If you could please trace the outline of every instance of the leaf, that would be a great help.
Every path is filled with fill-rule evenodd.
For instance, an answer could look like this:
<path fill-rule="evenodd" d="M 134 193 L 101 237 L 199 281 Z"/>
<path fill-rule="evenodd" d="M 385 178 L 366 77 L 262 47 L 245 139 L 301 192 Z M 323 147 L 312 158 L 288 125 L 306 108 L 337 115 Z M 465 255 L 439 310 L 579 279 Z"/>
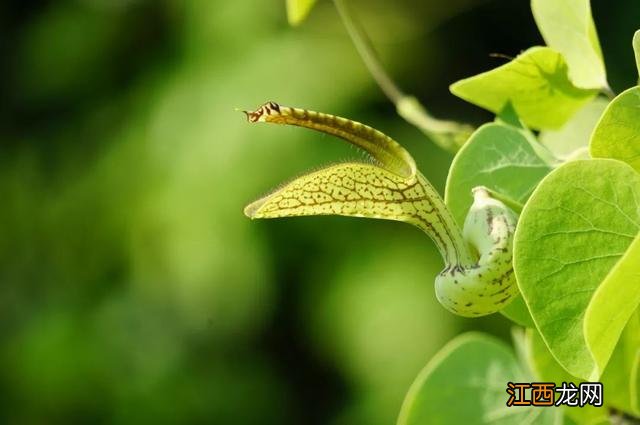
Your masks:
<path fill-rule="evenodd" d="M 590 0 L 532 0 L 531 5 L 533 14 L 538 27 L 547 45 L 562 54 L 568 63 L 570 80 L 578 87 L 602 89 L 608 87 L 604 62 L 601 49 L 591 11 Z"/>
<path fill-rule="evenodd" d="M 528 127 L 538 129 L 559 128 L 566 122 L 585 104 L 597 94 L 597 90 L 576 88 L 569 79 L 567 65 L 560 53 L 546 47 L 532 47 L 510 62 L 490 71 L 456 82 L 449 88 L 453 94 L 472 103 L 496 113 L 500 112 L 510 101 L 521 119 Z"/>
<path fill-rule="evenodd" d="M 529 328 L 531 328 L 535 326 L 527 307 L 521 295 L 518 295 L 514 300 L 499 312 L 506 317 L 517 324 Z"/>
<path fill-rule="evenodd" d="M 636 416 L 640 416 L 640 396 L 639 392 L 640 378 L 640 310 L 637 310 L 627 324 L 614 351 L 602 377 L 602 382 L 606 389 L 605 403 L 614 407 L 618 410 Z"/>
<path fill-rule="evenodd" d="M 597 365 L 606 365 L 626 324 L 640 303 L 640 232 L 629 247 L 624 255 L 616 264 L 596 290 L 586 310 L 584 321 L 584 329 L 586 342 L 595 360 Z"/>
<path fill-rule="evenodd" d="M 637 31 L 636 31 L 633 38 L 633 43 L 632 41 L 635 56 L 636 64 L 639 76 L 639 84 L 640 82 L 640 30 L 639 30 Z"/>
<path fill-rule="evenodd" d="M 536 381 L 547 382 L 553 382 L 557 386 L 561 386 L 563 382 L 567 383 L 572 382 L 577 386 L 581 380 L 571 375 L 559 365 L 552 355 L 539 334 L 535 329 L 528 329 L 526 332 L 526 353 L 528 362 L 533 372 Z M 594 425 L 609 424 L 608 416 L 609 416 L 608 410 L 592 406 L 587 405 L 579 408 L 563 407 L 566 416 L 567 416 L 577 423 L 582 424 L 588 423 Z M 605 404 L 609 399 L 609 386 L 605 387 Z"/>
<path fill-rule="evenodd" d="M 591 299 L 598 287 L 626 252 L 640 229 L 640 175 L 627 165 L 619 161 L 599 159 L 567 162 L 544 178 L 523 209 L 515 237 L 514 267 L 518 283 L 537 328 L 556 359 L 571 375 L 590 380 L 598 379 L 606 365 L 604 361 L 607 356 L 604 347 L 598 346 L 598 356 L 594 358 L 585 339 L 584 318 Z M 626 310 L 626 306 L 610 299 L 612 312 Z M 629 281 L 621 288 L 628 290 Z M 634 301 L 626 298 L 623 303 Z"/>
<path fill-rule="evenodd" d="M 589 140 L 594 129 L 609 102 L 605 98 L 598 97 L 578 111 L 563 127 L 558 130 L 546 130 L 541 132 L 539 136 L 540 142 L 544 145 L 559 159 L 565 160 L 584 159 L 589 159 Z"/>
<path fill-rule="evenodd" d="M 551 154 L 544 152 L 544 148 L 530 138 L 526 132 L 509 125 L 490 123 L 480 127 L 458 153 L 451 165 L 445 190 L 445 201 L 461 228 L 473 200 L 471 192 L 474 187 L 483 186 L 521 204 L 525 202 L 540 180 L 552 170 Z"/>
<path fill-rule="evenodd" d="M 493 424 L 508 425 L 520 423 L 553 424 L 560 409 L 539 409 L 532 407 L 507 408 L 506 403 L 509 397 L 506 392 L 507 382 L 528 382 L 532 380 L 519 365 L 513 352 L 508 346 L 492 337 L 474 333 L 468 333 L 460 336 L 449 342 L 437 355 L 432 358 L 413 383 L 403 403 L 397 425 L 456 424 Z"/>
<path fill-rule="evenodd" d="M 618 95 L 608 106 L 593 132 L 590 143 L 590 152 L 593 157 L 617 159 L 626 162 L 640 172 L 640 87 L 634 87 Z"/>
<path fill-rule="evenodd" d="M 290 25 L 296 26 L 302 23 L 306 18 L 315 4 L 317 0 L 287 0 L 286 3 L 288 20 Z"/>

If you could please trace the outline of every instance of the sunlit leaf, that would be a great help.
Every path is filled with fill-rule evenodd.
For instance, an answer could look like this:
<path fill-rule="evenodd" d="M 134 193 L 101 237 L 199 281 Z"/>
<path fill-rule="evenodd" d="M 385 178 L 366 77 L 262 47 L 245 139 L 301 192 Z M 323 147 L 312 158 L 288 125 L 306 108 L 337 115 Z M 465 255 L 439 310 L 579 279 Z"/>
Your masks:
<path fill-rule="evenodd" d="M 608 87 L 604 62 L 600 45 L 591 12 L 590 0 L 532 0 L 531 5 L 536 23 L 548 46 L 560 52 L 565 58 L 569 67 L 569 76 L 571 80 L 577 87 L 586 88 L 604 88 Z"/>
<path fill-rule="evenodd" d="M 593 157 L 612 158 L 626 162 L 640 172 L 640 87 L 634 87 L 618 95 L 609 105 L 594 130 L 590 143 L 590 152 Z"/>
<path fill-rule="evenodd" d="M 515 238 L 514 266 L 519 286 L 538 329 L 554 356 L 571 375 L 586 379 L 597 379 L 602 373 L 613 348 L 602 345 L 594 347 L 587 344 L 585 333 L 592 333 L 591 329 L 585 329 L 585 315 L 592 297 L 611 270 L 629 249 L 640 228 L 640 175 L 627 165 L 615 160 L 583 160 L 566 163 L 544 178 L 523 209 Z M 607 300 L 610 305 L 605 309 L 599 309 L 599 320 L 610 321 L 605 312 L 628 311 L 630 305 L 635 303 L 633 285 L 637 285 L 636 281 L 619 282 L 619 290 L 628 296 Z M 609 323 L 607 330 L 619 335 L 629 316 L 623 320 Z M 595 358 L 590 350 L 597 350 Z"/>
<path fill-rule="evenodd" d="M 606 365 L 627 322 L 640 303 L 640 232 L 629 247 L 624 255 L 612 269 L 596 290 L 587 308 L 584 319 L 584 331 L 587 344 L 598 365 Z"/>
<path fill-rule="evenodd" d="M 567 64 L 559 53 L 547 47 L 532 47 L 510 62 L 490 71 L 454 83 L 450 88 L 452 93 L 461 98 L 495 113 L 500 112 L 509 101 L 524 123 L 529 127 L 539 129 L 560 127 L 587 102 L 597 94 L 596 90 L 576 88 L 568 78 Z"/>
<path fill-rule="evenodd" d="M 635 416 L 640 416 L 640 310 L 636 310 L 628 322 L 622 333 L 601 380 L 606 389 L 605 403 L 613 407 L 617 410 Z"/>

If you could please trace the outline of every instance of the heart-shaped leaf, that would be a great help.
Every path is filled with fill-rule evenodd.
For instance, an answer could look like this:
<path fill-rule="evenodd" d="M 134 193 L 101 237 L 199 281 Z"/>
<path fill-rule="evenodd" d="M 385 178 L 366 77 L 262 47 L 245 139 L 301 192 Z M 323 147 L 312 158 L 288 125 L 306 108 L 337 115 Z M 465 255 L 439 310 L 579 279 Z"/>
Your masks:
<path fill-rule="evenodd" d="M 532 379 L 519 364 L 512 350 L 502 342 L 482 334 L 469 333 L 460 336 L 449 342 L 427 365 L 420 373 L 408 392 L 402 407 L 397 425 L 466 424 L 495 424 L 506 425 L 526 423 L 555 424 L 561 411 L 553 408 L 541 409 L 533 407 L 507 407 L 506 402 L 509 396 L 506 392 L 508 382 L 531 382 Z"/>
<path fill-rule="evenodd" d="M 640 228 L 640 175 L 621 161 L 601 159 L 567 162 L 544 178 L 523 209 L 515 238 L 514 266 L 519 286 L 537 327 L 550 350 L 563 367 L 573 375 L 585 379 L 598 379 L 605 367 L 617 338 L 629 317 L 623 316 L 637 307 L 636 293 L 638 281 L 620 280 L 618 276 L 628 276 L 627 267 L 637 267 L 635 249 L 631 245 Z M 602 291 L 608 291 L 607 286 L 612 285 L 625 296 L 608 299 L 605 307 L 596 299 L 593 306 L 588 306 L 605 280 Z M 587 343 L 587 335 L 599 335 L 599 329 L 592 329 L 593 320 L 585 320 L 585 315 L 592 315 L 600 320 L 608 320 L 606 326 L 609 336 L 589 337 L 595 346 Z M 623 273 L 608 276 L 618 261 Z M 611 311 L 620 312 L 621 316 L 613 321 L 607 316 Z"/>
<path fill-rule="evenodd" d="M 449 172 L 445 192 L 445 202 L 450 209 L 458 224 L 462 226 L 473 200 L 471 194 L 474 187 L 483 186 L 523 205 L 540 180 L 553 169 L 553 159 L 551 154 L 524 130 L 508 125 L 496 123 L 490 123 L 482 126 L 474 132 L 467 143 L 463 146 L 454 159 Z"/>
<path fill-rule="evenodd" d="M 449 88 L 453 94 L 472 103 L 496 113 L 500 112 L 510 101 L 523 122 L 529 127 L 538 129 L 559 128 L 566 122 L 585 104 L 597 94 L 597 90 L 577 88 L 569 79 L 567 64 L 561 54 L 547 47 L 532 47 L 510 62 L 493 70 L 456 82 Z"/>

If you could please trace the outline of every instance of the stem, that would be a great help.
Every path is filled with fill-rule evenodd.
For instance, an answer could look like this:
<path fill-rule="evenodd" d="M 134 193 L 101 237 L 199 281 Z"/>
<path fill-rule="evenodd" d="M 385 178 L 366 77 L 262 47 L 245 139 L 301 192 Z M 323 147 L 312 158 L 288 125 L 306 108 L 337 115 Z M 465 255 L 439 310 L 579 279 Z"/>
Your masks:
<path fill-rule="evenodd" d="M 473 131 L 472 127 L 452 121 L 440 120 L 431 116 L 420 102 L 414 97 L 404 93 L 385 70 L 369 38 L 363 28 L 353 16 L 345 0 L 334 0 L 334 3 L 350 37 L 369 72 L 387 97 L 396 107 L 398 114 L 409 123 L 415 126 L 442 148 L 455 154 L 464 143 Z"/>
<path fill-rule="evenodd" d="M 392 103 L 397 104 L 400 100 L 406 96 L 386 72 L 379 59 L 368 36 L 360 24 L 354 18 L 349 8 L 344 0 L 334 0 L 335 5 L 346 29 L 364 63 L 368 70 L 379 86 Z"/>

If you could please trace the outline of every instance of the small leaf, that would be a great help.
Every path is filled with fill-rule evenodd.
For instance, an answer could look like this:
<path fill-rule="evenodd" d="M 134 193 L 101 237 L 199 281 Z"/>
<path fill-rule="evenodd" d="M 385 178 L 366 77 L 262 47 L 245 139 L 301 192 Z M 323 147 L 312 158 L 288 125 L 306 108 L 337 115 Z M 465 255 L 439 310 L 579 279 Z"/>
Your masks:
<path fill-rule="evenodd" d="M 589 159 L 589 140 L 594 129 L 609 102 L 605 98 L 598 97 L 578 111 L 560 130 L 550 130 L 542 131 L 539 136 L 540 142 L 544 145 L 559 159 L 564 160 Z"/>
<path fill-rule="evenodd" d="M 287 0 L 286 4 L 287 8 L 287 15 L 290 25 L 296 26 L 302 23 L 306 18 L 310 12 L 317 0 Z"/>
<path fill-rule="evenodd" d="M 594 358 L 585 338 L 584 318 L 591 299 L 599 286 L 630 247 L 640 228 L 640 175 L 627 165 L 619 161 L 599 159 L 567 162 L 544 178 L 523 209 L 515 236 L 514 268 L 519 286 L 537 327 L 553 355 L 568 372 L 575 376 L 589 380 L 597 379 L 603 371 L 612 347 L 597 346 L 598 355 Z M 626 303 L 632 300 L 608 299 L 610 311 L 626 311 Z M 610 324 L 608 330 L 614 334 L 619 332 L 620 321 Z"/>
<path fill-rule="evenodd" d="M 602 89 L 608 87 L 604 62 L 600 45 L 591 12 L 590 0 L 532 0 L 531 5 L 533 14 L 538 27 L 547 45 L 561 53 L 568 63 L 570 80 L 578 87 Z"/>
<path fill-rule="evenodd" d="M 620 94 L 609 104 L 594 131 L 590 143 L 590 153 L 594 157 L 618 159 L 627 163 L 640 172 L 640 87 L 633 87 Z"/>
<path fill-rule="evenodd" d="M 532 47 L 510 62 L 493 70 L 456 82 L 449 88 L 454 95 L 498 114 L 510 101 L 524 123 L 529 127 L 537 129 L 559 128 L 566 122 L 585 104 L 597 94 L 597 90 L 578 88 L 569 81 L 567 65 L 561 54 L 547 47 Z"/>
<path fill-rule="evenodd" d="M 508 382 L 530 382 L 531 378 L 519 365 L 513 352 L 508 346 L 492 337 L 474 333 L 468 333 L 460 336 L 449 342 L 427 365 L 420 373 L 412 385 L 404 401 L 398 421 L 398 425 L 453 424 L 493 424 L 506 425 L 520 423 L 553 424 L 561 410 L 552 408 L 546 409 L 538 409 L 534 407 L 507 407 L 506 402 L 509 397 L 506 391 Z"/>

